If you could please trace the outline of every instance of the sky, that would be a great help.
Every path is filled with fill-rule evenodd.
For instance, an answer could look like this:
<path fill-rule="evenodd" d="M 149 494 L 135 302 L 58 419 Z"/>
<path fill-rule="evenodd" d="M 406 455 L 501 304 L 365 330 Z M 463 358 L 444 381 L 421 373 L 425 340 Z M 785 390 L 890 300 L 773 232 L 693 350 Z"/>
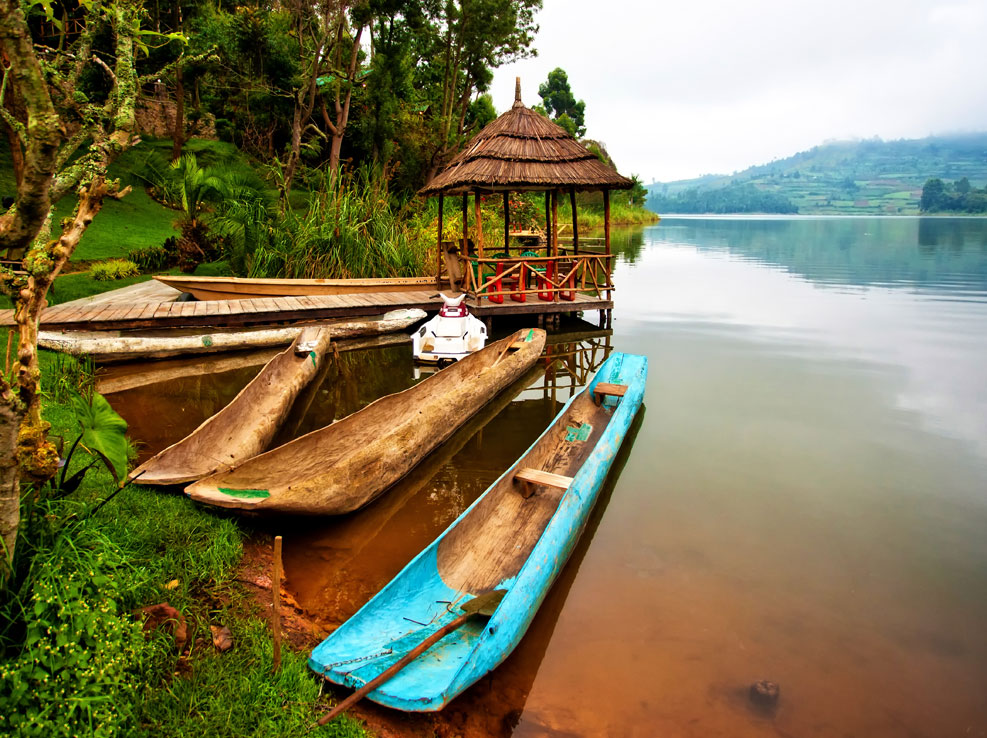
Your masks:
<path fill-rule="evenodd" d="M 987 0 L 695 0 L 663 2 L 640 0 L 545 0 L 535 41 L 538 57 L 499 67 L 490 91 L 499 113 L 513 103 L 515 77 L 521 76 L 523 101 L 530 107 L 541 102 L 536 90 L 554 67 L 565 69 L 574 95 L 586 103 L 587 137 L 603 141 L 622 175 L 637 174 L 645 183 L 689 178 L 708 173 L 727 174 L 797 153 L 830 140 L 919 138 L 938 133 L 987 130 Z"/>

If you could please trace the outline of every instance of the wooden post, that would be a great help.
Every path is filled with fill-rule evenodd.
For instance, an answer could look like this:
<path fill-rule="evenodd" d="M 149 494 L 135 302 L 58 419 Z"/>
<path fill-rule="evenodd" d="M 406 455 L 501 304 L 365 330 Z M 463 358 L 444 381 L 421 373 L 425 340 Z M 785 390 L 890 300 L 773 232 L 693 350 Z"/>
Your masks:
<path fill-rule="evenodd" d="M 272 587 L 273 604 L 272 611 L 273 649 L 273 671 L 279 671 L 281 660 L 281 628 L 280 605 L 280 592 L 282 577 L 282 536 L 276 536 L 274 543 L 274 553 Z"/>
<path fill-rule="evenodd" d="M 468 193 L 463 192 L 462 201 L 462 205 L 461 209 L 462 215 L 462 249 L 461 253 L 464 260 L 464 265 L 466 272 L 464 283 L 464 291 L 469 292 L 470 286 L 472 279 L 472 269 L 469 260 L 468 233 Z"/>
<path fill-rule="evenodd" d="M 504 253 L 510 256 L 509 249 L 510 216 L 509 203 L 509 197 L 508 192 L 504 191 L 503 196 L 504 222 Z"/>
<path fill-rule="evenodd" d="M 9 375 L 10 371 L 10 359 L 13 339 L 16 326 L 11 326 L 8 332 L 4 368 L 5 366 L 5 374 Z"/>
<path fill-rule="evenodd" d="M 605 253 L 607 258 L 605 260 L 605 274 L 608 288 L 612 282 L 611 277 L 612 264 L 611 255 L 610 216 L 610 202 L 609 189 L 604 187 L 603 194 L 604 203 L 605 233 Z M 611 300 L 611 290 L 607 288 L 606 293 L 606 299 Z"/>
<path fill-rule="evenodd" d="M 474 204 L 475 216 L 474 231 L 476 236 L 478 255 L 480 259 L 484 259 L 484 248 L 482 228 L 481 199 L 479 190 L 474 193 Z M 481 283 L 482 281 L 482 266 L 481 268 Z"/>
<path fill-rule="evenodd" d="M 558 254 L 558 191 L 553 189 L 551 198 L 552 212 L 552 256 L 557 258 Z M 555 259 L 552 274 L 553 280 L 558 280 L 560 271 L 559 262 Z M 559 291 L 553 287 L 553 303 L 559 300 Z"/>
<path fill-rule="evenodd" d="M 443 226 L 444 204 L 444 195 L 440 192 L 438 203 L 438 216 L 437 261 L 436 284 L 436 289 L 441 289 L 441 274 L 443 259 Z"/>
<path fill-rule="evenodd" d="M 551 235 L 551 199 L 550 191 L 545 191 L 545 215 L 546 227 L 545 231 L 546 237 L 546 256 L 550 255 Z"/>
<path fill-rule="evenodd" d="M 572 216 L 573 246 L 573 254 L 579 254 L 578 239 L 578 221 L 576 201 L 576 195 L 574 187 L 570 189 L 570 204 Z"/>

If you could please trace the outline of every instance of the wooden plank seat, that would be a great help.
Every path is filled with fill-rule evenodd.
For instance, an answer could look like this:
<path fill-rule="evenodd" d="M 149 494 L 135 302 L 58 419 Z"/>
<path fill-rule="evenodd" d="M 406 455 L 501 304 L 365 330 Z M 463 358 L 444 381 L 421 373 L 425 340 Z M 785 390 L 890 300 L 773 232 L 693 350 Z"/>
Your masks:
<path fill-rule="evenodd" d="M 596 405 L 600 406 L 604 397 L 606 396 L 623 397 L 628 389 L 626 385 L 606 383 L 600 382 L 593 389 L 593 400 Z"/>
<path fill-rule="evenodd" d="M 574 478 L 527 467 L 518 470 L 513 478 L 520 483 L 522 496 L 527 499 L 534 493 L 537 486 L 543 486 L 550 487 L 564 491 L 568 489 Z"/>

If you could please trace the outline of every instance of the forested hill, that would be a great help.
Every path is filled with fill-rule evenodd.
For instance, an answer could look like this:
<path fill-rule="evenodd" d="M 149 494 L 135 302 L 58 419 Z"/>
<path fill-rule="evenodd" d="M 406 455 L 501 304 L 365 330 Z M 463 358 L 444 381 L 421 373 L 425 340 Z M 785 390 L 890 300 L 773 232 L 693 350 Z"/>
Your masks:
<path fill-rule="evenodd" d="M 959 180 L 966 177 L 973 186 L 987 186 L 987 132 L 908 140 L 884 141 L 877 139 L 828 143 L 790 157 L 729 175 L 707 175 L 701 178 L 649 185 L 648 206 L 659 213 L 716 212 L 761 212 L 815 214 L 918 214 L 923 185 L 928 179 Z"/>

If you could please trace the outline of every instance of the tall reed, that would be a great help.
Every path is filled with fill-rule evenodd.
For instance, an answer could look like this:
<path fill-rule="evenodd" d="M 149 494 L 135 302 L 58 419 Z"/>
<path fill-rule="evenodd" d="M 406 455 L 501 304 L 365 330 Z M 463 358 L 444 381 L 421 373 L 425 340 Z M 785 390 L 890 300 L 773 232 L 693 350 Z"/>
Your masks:
<path fill-rule="evenodd" d="M 316 188 L 310 195 L 307 208 L 302 212 L 289 209 L 279 216 L 264 241 L 254 252 L 249 274 L 256 277 L 322 278 L 356 278 L 423 275 L 428 260 L 428 244 L 418 236 L 417 230 L 404 224 L 390 202 L 386 178 L 378 168 L 365 165 L 352 174 L 321 174 Z"/>

